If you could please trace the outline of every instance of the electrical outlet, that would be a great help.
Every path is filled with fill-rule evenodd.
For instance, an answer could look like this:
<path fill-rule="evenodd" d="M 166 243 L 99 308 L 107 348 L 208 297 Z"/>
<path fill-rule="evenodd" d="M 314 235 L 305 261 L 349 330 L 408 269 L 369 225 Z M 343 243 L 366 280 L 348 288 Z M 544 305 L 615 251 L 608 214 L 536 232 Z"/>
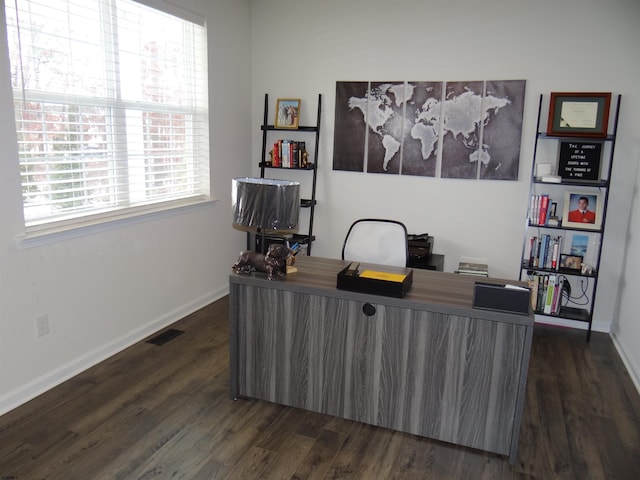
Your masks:
<path fill-rule="evenodd" d="M 37 337 L 41 337 L 50 333 L 50 328 L 48 319 L 48 315 L 45 313 L 36 317 L 35 322 L 36 320 L 36 325 Z"/>

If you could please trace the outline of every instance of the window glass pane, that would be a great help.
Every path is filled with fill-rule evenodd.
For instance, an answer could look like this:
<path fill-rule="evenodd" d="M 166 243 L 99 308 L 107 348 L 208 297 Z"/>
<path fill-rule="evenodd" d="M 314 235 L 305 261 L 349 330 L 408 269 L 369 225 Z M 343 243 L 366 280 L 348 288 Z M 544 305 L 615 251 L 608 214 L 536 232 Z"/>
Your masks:
<path fill-rule="evenodd" d="M 103 208 L 115 205 L 117 201 L 115 186 L 115 172 L 112 154 L 113 148 L 109 145 L 107 131 L 107 115 L 104 108 L 61 104 L 28 102 L 24 109 L 19 101 L 15 108 L 21 115 L 18 119 L 18 144 L 20 156 L 25 215 L 32 218 L 88 208 Z"/>
<path fill-rule="evenodd" d="M 19 4 L 29 3 L 19 11 L 20 27 L 20 49 L 12 48 L 12 76 L 13 87 L 69 94 L 97 95 L 104 96 L 106 87 L 102 31 L 99 11 L 95 8 L 87 8 L 82 4 L 71 4 L 67 2 L 17 2 Z M 16 25 L 15 13 L 11 19 L 11 24 Z M 16 35 L 12 35 L 14 43 L 18 41 Z M 96 4 L 90 0 L 88 4 Z"/>
<path fill-rule="evenodd" d="M 26 226 L 35 225 L 70 218 L 171 200 L 208 195 L 208 127 L 206 61 L 206 31 L 204 27 L 129 0 L 16 0 L 5 3 Z"/>
<path fill-rule="evenodd" d="M 123 99 L 128 100 L 191 106 L 193 102 L 193 92 L 190 86 L 194 79 L 193 49 L 189 42 L 185 42 L 186 36 L 193 36 L 194 28 L 178 18 L 165 14 L 148 15 L 149 8 L 123 1 L 118 1 L 118 35 L 120 43 L 121 87 Z"/>

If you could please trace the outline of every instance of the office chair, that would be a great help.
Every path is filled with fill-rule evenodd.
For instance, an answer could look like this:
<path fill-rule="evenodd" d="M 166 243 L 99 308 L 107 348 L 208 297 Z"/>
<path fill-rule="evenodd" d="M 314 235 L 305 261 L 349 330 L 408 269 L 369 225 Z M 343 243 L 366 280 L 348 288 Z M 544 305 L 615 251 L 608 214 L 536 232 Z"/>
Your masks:
<path fill-rule="evenodd" d="M 361 219 L 355 221 L 350 227 L 344 242 L 342 252 L 342 259 L 352 261 L 404 267 L 407 265 L 408 255 L 407 230 L 404 224 L 398 221 L 382 219 Z"/>

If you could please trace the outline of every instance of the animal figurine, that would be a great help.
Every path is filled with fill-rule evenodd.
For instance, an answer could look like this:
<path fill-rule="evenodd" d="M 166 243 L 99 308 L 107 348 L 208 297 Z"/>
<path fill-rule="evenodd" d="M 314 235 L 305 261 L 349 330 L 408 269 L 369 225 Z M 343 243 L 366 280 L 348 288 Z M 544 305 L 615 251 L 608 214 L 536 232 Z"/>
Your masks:
<path fill-rule="evenodd" d="M 293 257 L 293 251 L 285 245 L 281 244 L 271 244 L 268 249 L 267 253 L 263 254 L 251 251 L 242 251 L 232 269 L 237 273 L 250 273 L 254 271 L 266 272 L 269 280 L 273 279 L 275 274 L 280 277 L 285 276 L 288 259 Z"/>

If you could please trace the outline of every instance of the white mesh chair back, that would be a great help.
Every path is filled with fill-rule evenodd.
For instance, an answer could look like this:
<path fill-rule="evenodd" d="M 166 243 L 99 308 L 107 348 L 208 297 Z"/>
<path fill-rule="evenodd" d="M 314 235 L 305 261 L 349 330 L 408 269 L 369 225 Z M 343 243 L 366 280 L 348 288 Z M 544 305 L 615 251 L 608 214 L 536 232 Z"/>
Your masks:
<path fill-rule="evenodd" d="M 407 232 L 405 225 L 395 220 L 377 219 L 359 219 L 352 224 L 346 236 L 342 251 L 342 259 L 350 261 L 361 262 L 403 267 L 407 266 L 408 255 Z"/>

